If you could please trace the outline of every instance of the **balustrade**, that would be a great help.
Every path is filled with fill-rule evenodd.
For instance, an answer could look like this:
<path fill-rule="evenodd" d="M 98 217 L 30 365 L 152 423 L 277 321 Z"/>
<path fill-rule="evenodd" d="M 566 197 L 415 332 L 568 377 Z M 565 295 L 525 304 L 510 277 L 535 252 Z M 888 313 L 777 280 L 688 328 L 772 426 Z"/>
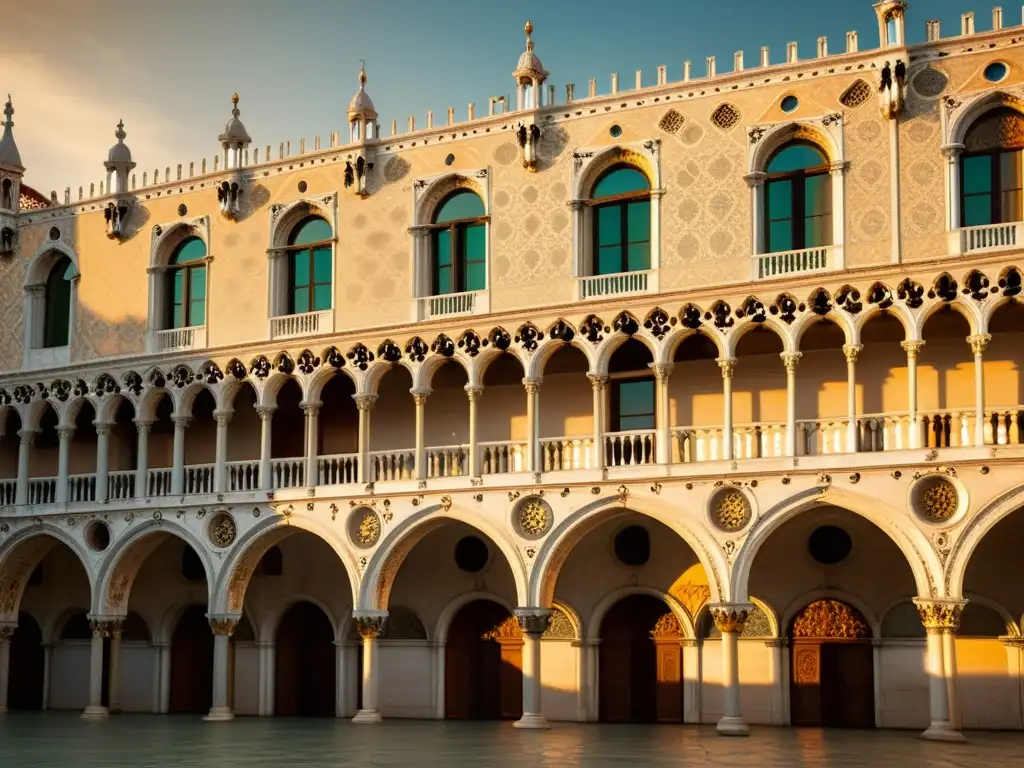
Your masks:
<path fill-rule="evenodd" d="M 602 296 L 641 294 L 648 293 L 653 271 L 647 270 L 595 276 L 583 277 L 578 279 L 579 296 L 581 300 Z"/>
<path fill-rule="evenodd" d="M 481 443 L 479 447 L 481 454 L 481 473 L 485 475 L 518 472 L 525 471 L 527 445 L 525 441 L 496 441 Z"/>
<path fill-rule="evenodd" d="M 171 490 L 172 468 L 157 468 L 148 470 L 147 477 L 148 483 L 148 491 L 147 495 L 151 497 L 157 497 L 170 495 Z"/>
<path fill-rule="evenodd" d="M 28 504 L 33 505 L 50 504 L 55 502 L 56 498 L 56 493 L 57 477 L 39 477 L 30 479 L 28 485 Z"/>
<path fill-rule="evenodd" d="M 271 464 L 271 472 L 274 489 L 300 488 L 305 486 L 305 458 L 272 459 Z"/>
<path fill-rule="evenodd" d="M 355 483 L 359 481 L 358 464 L 358 454 L 338 454 L 338 455 L 319 456 L 318 461 L 319 476 L 321 485 L 338 485 Z"/>
<path fill-rule="evenodd" d="M 332 330 L 332 310 L 321 310 L 297 314 L 275 317 L 271 318 L 271 339 L 283 339 L 329 332 Z"/>
<path fill-rule="evenodd" d="M 541 438 L 540 443 L 542 471 L 555 471 L 588 469 L 593 468 L 594 461 L 593 452 L 594 439 L 591 435 L 581 437 L 569 437 Z"/>
<path fill-rule="evenodd" d="M 656 463 L 656 447 L 657 439 L 655 430 L 643 430 L 612 433 L 604 434 L 605 462 L 607 467 L 639 466 Z"/>
<path fill-rule="evenodd" d="M 0 481 L 0 505 L 9 506 L 15 504 L 17 489 L 17 479 L 5 479 Z"/>
<path fill-rule="evenodd" d="M 413 450 L 400 450 L 398 451 L 379 451 L 370 453 L 370 459 L 375 481 L 408 480 L 413 479 L 415 475 L 415 455 Z"/>
<path fill-rule="evenodd" d="M 960 242 L 960 253 L 964 255 L 975 252 L 1015 248 L 1021 240 L 1020 235 L 1021 222 L 1004 223 L 963 228 L 958 231 Z"/>
<path fill-rule="evenodd" d="M 187 465 L 185 468 L 185 475 L 184 492 L 187 494 L 206 494 L 214 492 L 214 486 L 215 464 L 200 464 L 198 465 Z"/>
<path fill-rule="evenodd" d="M 126 471 L 111 471 L 108 475 L 108 500 L 121 500 L 130 499 L 135 497 L 135 470 L 128 470 Z"/>
<path fill-rule="evenodd" d="M 465 476 L 468 472 L 469 446 L 441 446 L 439 447 L 428 447 L 426 451 L 427 465 L 427 477 L 432 478 Z"/>
<path fill-rule="evenodd" d="M 77 474 L 68 476 L 68 502 L 90 502 L 96 500 L 96 478 L 94 474 Z"/>
<path fill-rule="evenodd" d="M 260 489 L 259 467 L 260 463 L 258 459 L 256 460 L 228 462 L 226 466 L 227 474 L 227 491 L 255 491 Z"/>

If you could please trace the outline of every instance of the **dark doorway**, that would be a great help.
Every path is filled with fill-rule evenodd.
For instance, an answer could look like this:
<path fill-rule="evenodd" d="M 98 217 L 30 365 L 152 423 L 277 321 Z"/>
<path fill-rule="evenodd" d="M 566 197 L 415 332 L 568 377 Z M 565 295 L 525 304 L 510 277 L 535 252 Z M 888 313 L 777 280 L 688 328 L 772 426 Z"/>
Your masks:
<path fill-rule="evenodd" d="M 336 660 L 333 628 L 328 618 L 320 608 L 308 602 L 299 602 L 292 606 L 281 619 L 276 637 L 275 686 L 275 714 L 282 716 L 332 717 L 336 715 Z"/>
<path fill-rule="evenodd" d="M 23 612 L 18 615 L 18 624 L 10 641 L 8 692 L 8 708 L 12 710 L 41 710 L 43 706 L 45 653 L 42 643 L 42 632 L 37 622 L 28 614 Z"/>
<path fill-rule="evenodd" d="M 192 606 L 185 611 L 179 620 L 172 637 L 171 648 L 171 669 L 169 713 L 207 714 L 212 704 L 213 658 L 214 638 L 206 616 L 206 606 Z"/>
<path fill-rule="evenodd" d="M 683 710 L 681 630 L 674 616 L 662 600 L 648 595 L 635 595 L 622 599 L 608 611 L 601 624 L 599 659 L 599 717 L 601 721 L 622 723 L 681 722 Z"/>
<path fill-rule="evenodd" d="M 447 718 L 481 720 L 516 719 L 522 716 L 522 640 L 517 621 L 503 606 L 488 600 L 479 600 L 468 604 L 458 611 L 449 628 L 445 649 L 445 713 Z"/>

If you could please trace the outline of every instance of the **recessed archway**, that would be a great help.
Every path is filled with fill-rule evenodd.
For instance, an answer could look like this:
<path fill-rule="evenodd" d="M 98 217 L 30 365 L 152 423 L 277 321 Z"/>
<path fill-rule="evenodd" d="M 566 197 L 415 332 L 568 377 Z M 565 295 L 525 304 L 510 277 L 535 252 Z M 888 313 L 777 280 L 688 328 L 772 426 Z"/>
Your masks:
<path fill-rule="evenodd" d="M 514 719 L 522 716 L 522 637 L 518 622 L 504 605 L 491 600 L 479 599 L 463 605 L 456 613 L 447 629 L 445 643 L 445 718 L 480 720 Z"/>
<path fill-rule="evenodd" d="M 44 690 L 45 678 L 45 652 L 42 630 L 34 618 L 26 611 L 18 614 L 18 625 L 10 641 L 7 706 L 11 711 L 24 710 L 43 710 L 45 696 Z"/>
<path fill-rule="evenodd" d="M 336 713 L 336 661 L 334 628 L 329 618 L 321 608 L 308 601 L 298 601 L 286 611 L 278 624 L 275 642 L 275 714 L 284 716 L 333 717 Z"/>
<path fill-rule="evenodd" d="M 206 615 L 205 606 L 193 605 L 185 609 L 176 622 L 171 639 L 169 705 L 169 713 L 207 714 L 211 706 L 213 682 L 213 661 L 214 639 Z"/>

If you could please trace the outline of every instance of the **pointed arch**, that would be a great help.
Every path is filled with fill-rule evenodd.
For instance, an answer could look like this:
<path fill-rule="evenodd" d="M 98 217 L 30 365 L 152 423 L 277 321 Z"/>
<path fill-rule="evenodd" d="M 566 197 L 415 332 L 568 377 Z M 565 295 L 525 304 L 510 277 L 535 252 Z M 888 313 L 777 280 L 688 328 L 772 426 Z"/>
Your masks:
<path fill-rule="evenodd" d="M 683 632 L 684 637 L 690 639 L 696 639 L 695 625 L 694 621 L 679 600 L 673 596 L 655 588 L 640 586 L 627 586 L 612 591 L 600 600 L 584 623 L 583 628 L 583 634 L 589 642 L 600 641 L 601 624 L 609 610 L 622 600 L 633 595 L 645 595 L 653 597 L 664 602 L 666 607 L 676 618 Z"/>
<path fill-rule="evenodd" d="M 817 122 L 803 121 L 792 121 L 776 125 L 765 131 L 760 140 L 753 144 L 750 154 L 748 173 L 766 172 L 769 161 L 774 154 L 786 145 L 793 142 L 805 142 L 819 147 L 830 163 L 842 162 L 844 156 L 841 139 L 828 128 Z"/>
<path fill-rule="evenodd" d="M 973 125 L 987 113 L 1002 108 L 1009 108 L 1019 112 L 1024 116 L 1024 102 L 1019 95 L 1010 93 L 1004 89 L 982 94 L 960 106 L 958 114 L 956 113 L 949 125 L 947 143 L 953 145 L 964 144 L 968 132 Z"/>
<path fill-rule="evenodd" d="M 0 623 L 7 621 L 16 622 L 22 598 L 32 572 L 52 550 L 62 544 L 69 548 L 80 562 L 89 582 L 90 593 L 95 594 L 94 586 L 96 582 L 91 561 L 85 548 L 73 537 L 55 524 L 41 519 L 37 524 L 14 533 L 5 541 L 0 551 Z"/>
<path fill-rule="evenodd" d="M 963 597 L 963 585 L 968 565 L 975 550 L 987 534 L 1004 519 L 1024 507 L 1024 485 L 1020 485 L 998 494 L 979 506 L 977 513 L 971 518 L 958 538 L 949 555 L 944 579 L 946 591 L 949 597 L 956 599 Z"/>
<path fill-rule="evenodd" d="M 631 335 L 620 331 L 614 331 L 595 349 L 594 358 L 592 364 L 596 375 L 607 375 L 613 354 L 627 342 L 632 339 L 640 343 L 650 352 L 652 361 L 657 361 L 660 352 L 658 344 L 648 333 L 642 331 Z"/>
<path fill-rule="evenodd" d="M 720 338 L 721 334 L 714 334 L 703 327 L 694 329 L 679 327 L 670 332 L 661 348 L 661 357 L 655 362 L 672 362 L 679 347 L 688 338 L 698 335 L 702 336 L 712 342 L 718 352 L 718 356 L 724 358 L 729 356 L 729 348 L 725 339 Z"/>
<path fill-rule="evenodd" d="M 291 608 L 300 603 L 308 603 L 320 609 L 331 624 L 332 631 L 336 642 L 344 641 L 346 637 L 344 631 L 347 627 L 346 619 L 335 615 L 324 601 L 306 593 L 292 593 L 284 600 L 277 603 L 262 616 L 258 627 L 254 627 L 259 642 L 268 643 L 274 643 L 282 620 Z"/>

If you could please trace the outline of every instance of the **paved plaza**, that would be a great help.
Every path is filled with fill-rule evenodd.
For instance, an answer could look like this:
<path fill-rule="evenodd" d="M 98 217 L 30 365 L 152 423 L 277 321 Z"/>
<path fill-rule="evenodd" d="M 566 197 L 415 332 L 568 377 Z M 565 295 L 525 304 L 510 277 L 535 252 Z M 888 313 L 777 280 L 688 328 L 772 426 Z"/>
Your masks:
<path fill-rule="evenodd" d="M 1020 733 L 970 733 L 967 745 L 933 743 L 920 740 L 915 733 L 899 731 L 827 731 L 808 729 L 756 728 L 749 739 L 728 739 L 717 736 L 713 727 L 558 724 L 549 732 L 524 732 L 513 729 L 510 723 L 473 723 L 390 721 L 378 726 L 355 726 L 345 721 L 286 719 L 239 719 L 229 724 L 209 725 L 194 717 L 118 716 L 102 723 L 85 722 L 73 713 L 15 714 L 0 718 L 0 765 L 24 768 L 172 768 L 220 768 L 376 766 L 492 766 L 504 768 L 553 768 L 559 766 L 757 766 L 765 768 L 856 766 L 915 768 L 959 768 L 1024 766 Z"/>

